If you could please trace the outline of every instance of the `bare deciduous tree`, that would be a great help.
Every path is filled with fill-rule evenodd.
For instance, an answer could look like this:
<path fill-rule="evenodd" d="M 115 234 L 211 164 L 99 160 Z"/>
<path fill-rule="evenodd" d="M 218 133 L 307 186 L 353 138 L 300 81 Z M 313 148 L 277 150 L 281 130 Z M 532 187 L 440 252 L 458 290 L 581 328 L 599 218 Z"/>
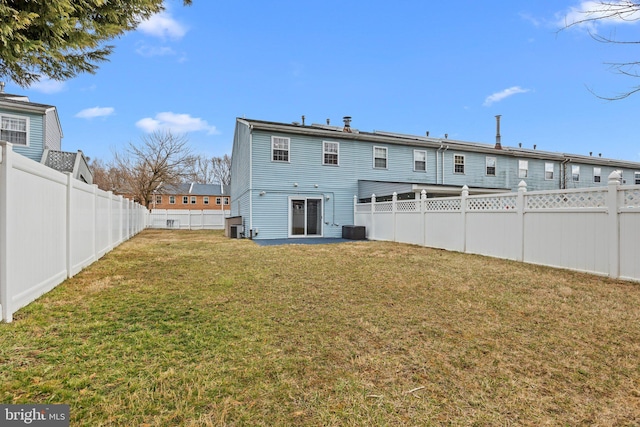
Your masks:
<path fill-rule="evenodd" d="M 192 162 L 189 168 L 192 182 L 205 184 L 217 182 L 227 185 L 230 184 L 231 157 L 225 154 L 223 157 L 217 157 L 207 158 L 201 155 L 193 157 Z"/>
<path fill-rule="evenodd" d="M 604 36 L 595 32 L 594 25 L 599 22 L 622 23 L 628 23 L 640 20 L 640 1 L 622 0 L 616 0 L 612 1 L 598 1 L 585 3 L 589 7 L 584 10 L 572 10 L 572 13 L 566 17 L 565 22 L 564 29 L 579 26 L 586 27 L 591 37 L 598 42 L 635 45 L 640 44 L 639 40 L 621 40 L 611 36 Z M 626 62 L 620 62 L 606 63 L 616 72 L 625 76 L 638 78 L 640 75 L 640 61 L 630 61 Z M 640 92 L 640 84 L 615 96 L 602 96 L 594 93 L 598 98 L 609 100 L 618 100 L 626 98 L 635 93 Z"/>
<path fill-rule="evenodd" d="M 115 153 L 114 162 L 119 171 L 125 171 L 127 192 L 143 205 L 148 206 L 154 192 L 158 190 L 160 186 L 168 186 L 180 184 L 188 175 L 188 169 L 193 157 L 186 137 L 173 135 L 170 131 L 158 131 L 141 138 L 141 144 L 130 143 L 123 153 Z"/>

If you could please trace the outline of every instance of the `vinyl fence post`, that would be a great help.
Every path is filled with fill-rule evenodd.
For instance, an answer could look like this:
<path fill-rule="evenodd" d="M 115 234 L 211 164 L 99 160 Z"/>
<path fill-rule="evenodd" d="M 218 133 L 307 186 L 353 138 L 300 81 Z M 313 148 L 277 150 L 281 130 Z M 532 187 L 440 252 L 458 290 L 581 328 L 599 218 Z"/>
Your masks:
<path fill-rule="evenodd" d="M 66 229 L 65 237 L 66 253 L 66 262 L 67 278 L 72 277 L 72 243 L 73 237 L 72 231 L 73 221 L 71 217 L 72 209 L 72 203 L 73 177 L 71 172 L 65 172 L 66 178 L 66 215 L 65 213 L 66 223 L 65 225 Z"/>
<path fill-rule="evenodd" d="M 466 214 L 467 208 L 467 198 L 469 195 L 469 189 L 467 185 L 462 186 L 461 199 L 461 212 L 462 234 L 462 252 L 466 252 L 467 230 Z"/>
<path fill-rule="evenodd" d="M 372 194 L 371 197 L 371 214 L 370 212 L 371 218 L 371 235 L 370 239 L 375 241 L 375 208 L 376 198 L 375 194 Z"/>
<path fill-rule="evenodd" d="M 397 226 L 396 222 L 397 214 L 397 193 L 393 191 L 392 198 L 392 223 L 393 227 L 392 234 L 392 241 L 396 242 L 396 230 Z"/>
<path fill-rule="evenodd" d="M 609 245 L 609 277 L 614 278 L 619 278 L 620 262 L 619 256 L 620 252 L 620 247 L 618 201 L 618 192 L 621 179 L 619 172 L 615 171 L 608 176 L 608 188 L 607 201 Z"/>
<path fill-rule="evenodd" d="M 426 208 L 427 192 L 423 189 L 421 192 L 420 203 L 420 207 L 422 230 L 422 245 L 426 247 L 427 245 L 427 239 Z"/>
<path fill-rule="evenodd" d="M 16 210 L 9 209 L 11 194 L 14 190 L 12 179 L 13 157 L 12 144 L 4 141 L 0 141 L 0 303 L 2 320 L 8 323 L 12 321 L 13 308 L 11 306 L 11 293 L 9 287 L 9 270 L 12 264 L 9 258 L 10 254 L 8 250 L 9 244 L 9 238 L 8 233 L 12 225 L 13 214 Z"/>
<path fill-rule="evenodd" d="M 518 252 L 516 255 L 516 261 L 524 261 L 524 250 L 525 246 L 524 235 L 524 222 L 525 200 L 525 194 L 527 190 L 527 184 L 523 179 L 518 186 L 518 193 L 516 203 L 516 207 L 518 218 L 518 232 L 516 237 L 517 241 Z"/>

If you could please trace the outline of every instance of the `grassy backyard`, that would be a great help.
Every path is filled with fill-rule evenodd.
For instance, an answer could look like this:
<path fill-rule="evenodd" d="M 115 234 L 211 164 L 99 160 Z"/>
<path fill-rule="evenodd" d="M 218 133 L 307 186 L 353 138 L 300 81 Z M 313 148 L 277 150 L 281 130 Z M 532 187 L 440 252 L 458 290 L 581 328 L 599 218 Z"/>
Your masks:
<path fill-rule="evenodd" d="M 220 232 L 146 231 L 119 247 L 97 263 L 16 314 L 12 324 L 0 324 L 0 403 L 69 403 L 73 426 L 126 426 L 453 425 L 638 425 L 640 418 L 640 285 L 519 263 L 384 242 L 357 242 L 334 245 L 260 247 L 248 240 L 226 240 Z"/>

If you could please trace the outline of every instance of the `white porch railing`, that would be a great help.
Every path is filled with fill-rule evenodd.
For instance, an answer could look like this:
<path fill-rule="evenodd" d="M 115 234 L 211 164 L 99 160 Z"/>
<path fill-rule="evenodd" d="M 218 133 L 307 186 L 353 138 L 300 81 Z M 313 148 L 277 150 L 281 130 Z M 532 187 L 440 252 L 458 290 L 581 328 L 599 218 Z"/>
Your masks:
<path fill-rule="evenodd" d="M 427 199 L 424 191 L 420 200 L 398 201 L 395 195 L 392 202 L 376 203 L 374 194 L 371 203 L 360 203 L 354 198 L 355 225 L 365 225 L 368 239 L 394 241 L 515 260 L 593 273 L 618 278 L 640 281 L 640 185 L 621 186 L 618 172 L 610 174 L 608 186 L 596 188 L 527 192 L 525 181 L 521 182 L 517 193 L 470 196 L 465 185 L 460 197 Z"/>
<path fill-rule="evenodd" d="M 124 241 L 141 231 L 145 226 L 146 209 L 138 204 L 72 178 L 71 174 L 61 173 L 13 152 L 11 143 L 0 141 L 0 301 L 2 320 L 11 322 L 15 312 L 84 268 Z"/>

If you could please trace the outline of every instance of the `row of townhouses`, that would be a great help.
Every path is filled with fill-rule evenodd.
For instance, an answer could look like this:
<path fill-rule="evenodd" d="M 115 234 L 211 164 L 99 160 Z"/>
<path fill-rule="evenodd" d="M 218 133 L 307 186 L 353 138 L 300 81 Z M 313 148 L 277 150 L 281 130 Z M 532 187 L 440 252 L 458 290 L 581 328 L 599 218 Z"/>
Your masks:
<path fill-rule="evenodd" d="M 340 237 L 342 226 L 354 223 L 354 195 L 360 201 L 369 201 L 374 194 L 377 201 L 390 199 L 395 192 L 399 199 L 419 198 L 422 191 L 426 191 L 427 197 L 460 196 L 462 186 L 468 186 L 471 194 L 500 193 L 516 191 L 520 182 L 525 180 L 528 191 L 577 188 L 607 185 L 607 176 L 614 171 L 622 172 L 623 183 L 640 185 L 640 163 L 604 158 L 598 155 L 577 155 L 501 145 L 498 116 L 496 144 L 485 144 L 378 131 L 364 132 L 350 127 L 350 117 L 345 117 L 344 127 L 320 124 L 280 123 L 240 118 L 236 120 L 232 157 L 231 216 L 241 218 L 245 236 L 259 239 L 305 237 Z"/>

